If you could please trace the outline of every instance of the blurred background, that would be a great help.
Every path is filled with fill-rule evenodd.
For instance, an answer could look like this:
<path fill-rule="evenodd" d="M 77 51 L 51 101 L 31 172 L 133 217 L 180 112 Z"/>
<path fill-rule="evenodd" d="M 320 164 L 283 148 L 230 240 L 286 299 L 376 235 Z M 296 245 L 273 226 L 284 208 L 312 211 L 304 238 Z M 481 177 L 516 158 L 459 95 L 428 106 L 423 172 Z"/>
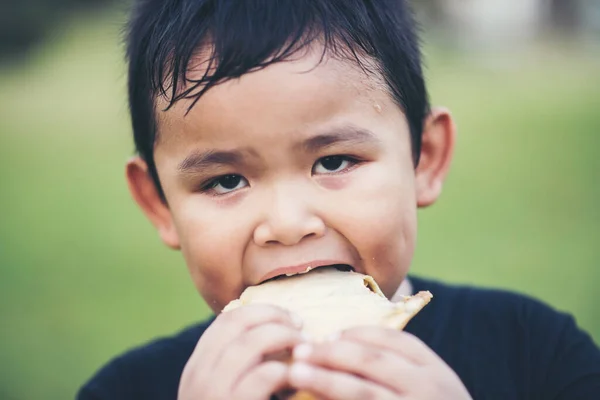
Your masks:
<path fill-rule="evenodd" d="M 0 3 L 0 318 L 0 400 L 73 398 L 78 386 L 114 355 L 161 335 L 167 335 L 206 316 L 208 311 L 189 279 L 181 255 L 166 249 L 128 195 L 124 178 L 123 164 L 133 151 L 125 94 L 126 77 L 121 34 L 129 3 L 102 0 L 23 0 Z M 440 203 L 420 212 L 420 237 L 413 273 L 459 283 L 505 288 L 540 298 L 554 307 L 574 314 L 581 326 L 600 342 L 600 249 L 600 0 L 414 0 L 424 26 L 427 73 L 432 102 L 450 107 L 458 123 L 459 135 L 454 165 Z"/>

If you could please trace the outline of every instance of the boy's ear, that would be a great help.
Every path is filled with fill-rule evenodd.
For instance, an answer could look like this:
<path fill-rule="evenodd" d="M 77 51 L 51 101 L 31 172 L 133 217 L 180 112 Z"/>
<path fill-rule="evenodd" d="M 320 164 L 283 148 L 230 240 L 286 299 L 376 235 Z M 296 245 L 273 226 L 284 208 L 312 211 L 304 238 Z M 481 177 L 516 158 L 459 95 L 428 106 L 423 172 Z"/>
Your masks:
<path fill-rule="evenodd" d="M 178 235 L 172 217 L 170 210 L 167 204 L 161 197 L 148 171 L 147 164 L 139 157 L 134 157 L 127 162 L 126 167 L 126 175 L 129 189 L 132 196 L 145 214 L 158 231 L 163 242 L 168 246 L 174 249 L 179 249 L 180 245 Z"/>
<path fill-rule="evenodd" d="M 434 203 L 441 193 L 443 183 L 448 173 L 452 158 L 454 148 L 456 129 L 453 119 L 449 111 L 444 108 L 434 108 L 425 120 L 422 139 L 422 144 L 419 164 L 416 169 L 416 185 L 417 205 L 420 207 L 426 207 Z"/>

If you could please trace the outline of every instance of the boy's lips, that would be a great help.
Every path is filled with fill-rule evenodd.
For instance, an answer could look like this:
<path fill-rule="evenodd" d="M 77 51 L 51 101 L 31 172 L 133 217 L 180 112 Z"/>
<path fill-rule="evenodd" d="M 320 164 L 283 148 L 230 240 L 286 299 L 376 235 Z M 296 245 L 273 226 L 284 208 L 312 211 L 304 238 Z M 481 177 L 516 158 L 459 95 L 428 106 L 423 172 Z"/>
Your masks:
<path fill-rule="evenodd" d="M 310 270 L 321 267 L 336 265 L 346 265 L 353 269 L 354 269 L 351 265 L 345 262 L 338 260 L 319 260 L 301 264 L 292 266 L 288 266 L 277 268 L 264 275 L 259 282 L 262 283 L 268 280 L 276 277 L 285 275 L 290 276 L 309 272 Z"/>

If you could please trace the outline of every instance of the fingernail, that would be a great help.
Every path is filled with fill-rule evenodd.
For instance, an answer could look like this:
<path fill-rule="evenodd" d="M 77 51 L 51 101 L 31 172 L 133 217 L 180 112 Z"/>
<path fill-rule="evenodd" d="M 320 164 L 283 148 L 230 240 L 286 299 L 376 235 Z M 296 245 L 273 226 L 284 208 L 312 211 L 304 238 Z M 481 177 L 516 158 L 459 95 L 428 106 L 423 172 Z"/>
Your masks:
<path fill-rule="evenodd" d="M 338 340 L 340 337 L 340 332 L 333 332 L 335 333 L 331 333 L 326 336 L 325 336 L 324 340 L 330 342 Z"/>
<path fill-rule="evenodd" d="M 294 347 L 293 354 L 293 358 L 299 360 L 306 360 L 309 358 L 311 351 L 312 353 L 312 349 L 311 345 L 304 343 L 305 344 L 300 344 Z"/>
<path fill-rule="evenodd" d="M 309 381 L 311 379 L 313 372 L 312 368 L 305 364 L 300 363 L 296 363 L 291 366 L 290 372 L 290 380 L 294 383 L 301 383 Z"/>
<path fill-rule="evenodd" d="M 303 319 L 298 315 L 294 313 L 290 313 L 290 315 L 292 322 L 296 327 L 301 328 L 303 325 Z"/>

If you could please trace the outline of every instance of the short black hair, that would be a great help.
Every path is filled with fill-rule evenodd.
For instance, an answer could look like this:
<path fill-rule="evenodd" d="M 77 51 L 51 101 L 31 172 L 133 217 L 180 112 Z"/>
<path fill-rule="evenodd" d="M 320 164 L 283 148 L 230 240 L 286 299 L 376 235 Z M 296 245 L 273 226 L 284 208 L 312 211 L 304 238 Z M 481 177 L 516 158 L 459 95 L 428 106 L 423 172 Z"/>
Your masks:
<path fill-rule="evenodd" d="M 356 62 L 366 71 L 379 74 L 378 79 L 383 79 L 392 97 L 405 114 L 410 130 L 414 163 L 418 164 L 424 119 L 429 111 L 428 97 L 423 75 L 420 48 L 416 24 L 406 0 L 135 0 L 127 31 L 128 91 L 135 146 L 139 155 L 146 163 L 158 190 L 163 195 L 153 156 L 158 131 L 155 110 L 156 97 L 163 94 L 169 101 L 169 107 L 182 98 L 194 99 L 192 106 L 210 88 L 225 81 L 285 60 L 316 40 L 322 41 L 324 51 Z M 198 51 L 208 49 L 206 74 L 194 81 L 186 73 Z M 376 66 L 376 71 L 364 64 L 365 58 Z"/>

